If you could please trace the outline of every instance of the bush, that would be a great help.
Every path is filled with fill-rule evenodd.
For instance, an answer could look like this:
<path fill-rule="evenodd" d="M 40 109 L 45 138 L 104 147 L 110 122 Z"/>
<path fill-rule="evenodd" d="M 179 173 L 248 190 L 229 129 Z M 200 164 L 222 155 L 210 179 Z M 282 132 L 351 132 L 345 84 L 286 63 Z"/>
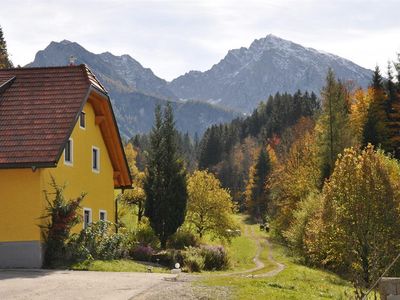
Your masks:
<path fill-rule="evenodd" d="M 169 248 L 180 249 L 184 249 L 188 247 L 197 247 L 199 244 L 199 240 L 192 232 L 188 231 L 179 231 L 172 235 L 168 241 L 167 246 Z"/>
<path fill-rule="evenodd" d="M 165 250 L 158 252 L 159 253 L 153 255 L 151 259 L 153 261 L 152 262 L 160 264 L 167 267 L 172 268 L 174 267 L 177 262 L 181 265 L 185 264 L 184 263 L 184 259 L 182 251 L 173 249 L 167 249 L 169 250 Z"/>
<path fill-rule="evenodd" d="M 308 227 L 314 218 L 321 205 L 321 195 L 314 193 L 310 193 L 306 198 L 300 201 L 297 208 L 293 213 L 293 219 L 287 230 L 283 234 L 289 246 L 295 254 L 305 258 L 305 262 L 307 263 L 307 250 L 304 243 L 304 239 L 306 235 L 306 231 Z"/>
<path fill-rule="evenodd" d="M 185 266 L 189 272 L 201 272 L 201 270 L 205 268 L 204 267 L 205 260 L 201 252 L 203 251 L 199 248 L 192 247 L 188 247 L 186 251 L 184 253 L 183 261 Z"/>
<path fill-rule="evenodd" d="M 229 268 L 230 264 L 230 262 L 229 257 L 227 252 L 223 246 L 202 246 L 201 249 L 201 254 L 204 259 L 204 270 L 225 270 Z"/>
<path fill-rule="evenodd" d="M 66 244 L 70 237 L 70 232 L 72 228 L 80 222 L 80 217 L 77 211 L 81 202 L 84 198 L 86 194 L 81 194 L 81 196 L 73 200 L 67 201 L 64 196 L 65 185 L 61 186 L 57 185 L 54 177 L 51 177 L 51 181 L 50 185 L 54 190 L 51 194 L 46 190 L 44 191 L 46 200 L 49 206 L 46 209 L 46 213 L 42 218 L 47 220 L 45 225 L 40 225 L 45 244 L 44 265 L 48 267 L 54 266 L 58 264 L 63 264 L 67 254 Z M 50 200 L 50 196 L 54 196 L 54 200 Z"/>
<path fill-rule="evenodd" d="M 87 228 L 82 230 L 79 234 L 72 237 L 67 246 L 70 259 L 75 260 L 82 260 L 101 259 L 106 260 L 117 259 L 126 256 L 127 248 L 127 239 L 125 235 L 112 232 L 112 228 L 114 228 L 114 224 L 107 221 L 100 221 L 90 224 Z"/>
<path fill-rule="evenodd" d="M 142 261 L 150 261 L 154 253 L 154 251 L 152 247 L 148 245 L 148 246 L 139 245 L 130 250 L 130 254 L 131 258 L 135 260 Z"/>
<path fill-rule="evenodd" d="M 149 246 L 154 249 L 159 248 L 160 242 L 158 238 L 151 227 L 145 222 L 143 222 L 134 234 L 134 239 L 136 243 L 141 245 L 144 246 Z"/>

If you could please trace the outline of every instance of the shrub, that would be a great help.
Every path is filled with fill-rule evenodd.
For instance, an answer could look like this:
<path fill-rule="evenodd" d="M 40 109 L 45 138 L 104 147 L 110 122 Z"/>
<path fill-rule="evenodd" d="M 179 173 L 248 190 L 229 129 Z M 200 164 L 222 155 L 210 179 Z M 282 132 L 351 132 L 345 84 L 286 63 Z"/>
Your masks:
<path fill-rule="evenodd" d="M 229 257 L 227 252 L 223 246 L 202 246 L 201 249 L 201 254 L 204 259 L 204 270 L 225 270 L 229 268 L 230 264 L 230 262 Z"/>
<path fill-rule="evenodd" d="M 184 265 L 190 273 L 191 272 L 201 272 L 202 269 L 204 269 L 204 264 L 205 260 L 201 252 L 203 251 L 199 248 L 191 247 L 188 247 L 184 253 L 183 261 Z"/>
<path fill-rule="evenodd" d="M 192 232 L 188 231 L 179 231 L 172 235 L 168 241 L 167 246 L 169 248 L 180 249 L 184 249 L 187 247 L 197 247 L 199 244 L 199 240 Z"/>
<path fill-rule="evenodd" d="M 61 263 L 65 260 L 66 248 L 66 243 L 70 237 L 70 232 L 73 226 L 74 226 L 80 222 L 80 217 L 77 211 L 81 202 L 86 197 L 84 193 L 78 198 L 67 201 L 64 196 L 65 185 L 61 186 L 57 185 L 54 177 L 51 177 L 51 181 L 50 185 L 55 190 L 52 194 L 44 190 L 46 200 L 48 204 L 46 210 L 47 214 L 42 217 L 47 220 L 47 225 L 41 225 L 42 235 L 45 242 L 45 251 L 44 262 L 45 266 L 52 266 Z M 54 200 L 50 201 L 50 195 L 54 195 Z"/>
<path fill-rule="evenodd" d="M 113 223 L 106 221 L 101 221 L 90 224 L 87 228 L 82 230 L 79 234 L 74 236 L 68 244 L 69 254 L 73 260 L 100 259 L 108 260 L 120 258 L 126 256 L 127 248 L 127 239 L 125 235 L 112 232 L 111 228 L 114 227 Z"/>
<path fill-rule="evenodd" d="M 318 194 L 310 193 L 306 198 L 300 201 L 297 208 L 293 213 L 293 219 L 287 230 L 283 234 L 287 241 L 289 246 L 295 254 L 305 258 L 305 262 L 308 262 L 306 253 L 307 251 L 306 247 L 304 243 L 304 239 L 306 235 L 306 231 L 309 225 L 315 217 L 316 213 L 320 208 L 321 204 L 321 196 Z"/>
<path fill-rule="evenodd" d="M 147 246 L 141 245 L 139 245 L 130 250 L 130 254 L 131 258 L 135 260 L 142 261 L 150 261 L 154 253 L 154 251 L 152 247 L 148 245 Z"/>
<path fill-rule="evenodd" d="M 185 264 L 184 263 L 184 259 L 183 254 L 181 250 L 169 249 L 168 250 L 164 250 L 159 252 L 155 254 L 151 257 L 152 262 L 157 263 L 170 268 L 173 268 L 176 263 L 178 263 L 181 265 Z"/>
<path fill-rule="evenodd" d="M 152 229 L 147 222 L 143 222 L 143 223 L 139 225 L 139 227 L 135 233 L 134 234 L 134 239 L 136 243 L 145 246 L 150 246 L 154 249 L 159 247 L 160 243 L 158 238 Z"/>

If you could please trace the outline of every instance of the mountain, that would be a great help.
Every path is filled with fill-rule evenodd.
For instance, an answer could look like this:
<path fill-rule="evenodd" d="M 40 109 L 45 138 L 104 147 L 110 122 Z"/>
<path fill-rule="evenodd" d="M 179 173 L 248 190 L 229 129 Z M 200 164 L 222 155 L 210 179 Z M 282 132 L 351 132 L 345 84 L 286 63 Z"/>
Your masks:
<path fill-rule="evenodd" d="M 177 97 L 168 89 L 166 81 L 158 77 L 149 69 L 144 67 L 134 59 L 128 55 L 116 56 L 108 52 L 97 54 L 91 53 L 77 43 L 64 40 L 58 43 L 53 41 L 44 49 L 37 53 L 33 62 L 27 65 L 27 67 L 41 67 L 46 66 L 69 65 L 70 55 L 76 59 L 75 64 L 79 64 L 83 63 L 87 64 L 104 85 L 114 91 L 130 93 L 128 92 L 139 91 L 157 97 L 172 99 Z"/>
<path fill-rule="evenodd" d="M 228 51 L 227 55 L 217 64 L 207 71 L 203 72 L 197 71 L 191 71 L 175 79 L 168 85 L 171 91 L 181 99 L 194 99 L 214 103 L 244 112 L 251 112 L 261 100 L 265 100 L 268 96 L 277 92 L 287 92 L 292 93 L 299 89 L 313 91 L 319 94 L 323 86 L 328 68 L 332 68 L 339 79 L 350 80 L 363 87 L 367 86 L 372 77 L 372 71 L 361 67 L 348 60 L 332 54 L 321 52 L 311 48 L 307 48 L 287 40 L 282 39 L 273 35 L 269 35 L 264 38 L 255 40 L 248 48 L 241 48 Z"/>
<path fill-rule="evenodd" d="M 193 136 L 196 132 L 200 135 L 210 126 L 216 123 L 228 122 L 239 114 L 207 103 L 192 101 L 180 101 L 169 88 L 166 81 L 156 76 L 150 68 L 145 68 L 138 62 L 128 55 L 116 56 L 108 52 L 95 54 L 87 50 L 77 43 L 64 40 L 60 42 L 51 42 L 45 49 L 38 52 L 33 62 L 26 67 L 38 67 L 68 65 L 71 55 L 75 58 L 75 64 L 83 63 L 89 66 L 96 76 L 104 85 L 110 94 L 119 127 L 122 135 L 129 138 L 135 134 L 148 132 L 152 129 L 154 108 L 156 104 L 165 104 L 167 100 L 171 101 L 175 111 L 177 128 L 184 132 L 188 132 Z"/>

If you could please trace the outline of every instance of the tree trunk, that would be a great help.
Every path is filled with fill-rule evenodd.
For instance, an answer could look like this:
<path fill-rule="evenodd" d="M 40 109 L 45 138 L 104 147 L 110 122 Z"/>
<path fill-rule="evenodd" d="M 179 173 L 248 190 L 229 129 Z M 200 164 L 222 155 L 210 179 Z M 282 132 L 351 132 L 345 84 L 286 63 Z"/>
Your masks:
<path fill-rule="evenodd" d="M 166 249 L 167 239 L 166 237 L 161 237 L 160 239 L 161 247 L 164 251 Z"/>

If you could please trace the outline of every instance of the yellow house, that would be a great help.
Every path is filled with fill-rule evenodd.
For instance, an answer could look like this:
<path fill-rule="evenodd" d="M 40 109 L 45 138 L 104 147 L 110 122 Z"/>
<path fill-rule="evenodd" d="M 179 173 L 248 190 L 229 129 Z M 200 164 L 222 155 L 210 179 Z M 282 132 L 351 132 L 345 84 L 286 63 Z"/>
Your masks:
<path fill-rule="evenodd" d="M 129 188 L 132 183 L 117 126 L 108 94 L 102 85 L 85 65 L 75 66 L 36 68 L 23 68 L 0 70 L 0 268 L 13 267 L 38 268 L 42 265 L 43 251 L 40 228 L 47 205 L 43 191 L 53 192 L 50 184 L 52 175 L 58 184 L 68 184 L 65 193 L 67 199 L 77 197 L 83 192 L 88 193 L 81 205 L 83 220 L 74 230 L 79 231 L 90 222 L 102 219 L 115 221 L 114 189 Z"/>

